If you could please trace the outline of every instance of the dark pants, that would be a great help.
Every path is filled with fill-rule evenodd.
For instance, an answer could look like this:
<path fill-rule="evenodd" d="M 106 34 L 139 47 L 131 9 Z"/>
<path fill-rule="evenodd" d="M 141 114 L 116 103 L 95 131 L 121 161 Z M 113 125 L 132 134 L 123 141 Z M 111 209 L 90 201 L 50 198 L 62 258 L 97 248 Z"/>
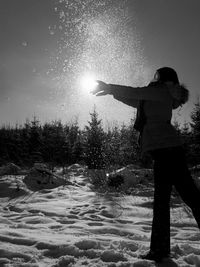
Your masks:
<path fill-rule="evenodd" d="M 193 180 L 187 167 L 184 151 L 181 147 L 173 147 L 175 148 L 160 149 L 152 152 L 152 156 L 154 160 L 154 182 L 155 186 L 154 197 L 153 218 L 151 240 L 151 246 L 150 248 L 153 252 L 166 255 L 170 253 L 170 198 L 173 184 L 176 190 L 179 194 L 184 202 L 190 207 L 197 222 L 199 229 L 200 227 L 200 192 L 196 186 Z"/>

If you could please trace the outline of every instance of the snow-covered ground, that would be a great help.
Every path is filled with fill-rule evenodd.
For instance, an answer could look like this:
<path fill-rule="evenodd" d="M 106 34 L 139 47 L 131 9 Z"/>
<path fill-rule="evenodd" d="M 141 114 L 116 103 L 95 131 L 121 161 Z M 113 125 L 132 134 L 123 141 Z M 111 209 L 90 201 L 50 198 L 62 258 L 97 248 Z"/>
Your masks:
<path fill-rule="evenodd" d="M 126 195 L 94 190 L 88 182 L 88 176 L 83 172 L 72 168 L 69 175 L 72 181 L 76 181 L 79 186 L 73 185 L 66 185 L 51 189 L 32 191 L 22 181 L 25 176 L 4 176 L 0 178 L 0 267 L 62 267 L 71 266 L 78 267 L 83 266 L 98 267 L 118 267 L 183 266 L 200 266 L 200 233 L 194 220 L 185 209 L 182 203 L 175 204 L 171 210 L 171 244 L 173 260 L 166 260 L 161 264 L 139 259 L 137 255 L 149 249 L 152 215 L 152 189 L 133 190 L 132 195 Z"/>

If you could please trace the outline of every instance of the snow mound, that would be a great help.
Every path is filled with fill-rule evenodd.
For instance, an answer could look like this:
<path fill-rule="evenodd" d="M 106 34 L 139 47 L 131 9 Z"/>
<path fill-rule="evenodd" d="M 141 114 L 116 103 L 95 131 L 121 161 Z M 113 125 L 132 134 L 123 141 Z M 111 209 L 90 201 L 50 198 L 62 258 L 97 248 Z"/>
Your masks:
<path fill-rule="evenodd" d="M 75 242 L 75 246 L 82 250 L 86 250 L 90 249 L 95 248 L 95 249 L 100 248 L 99 242 L 98 244 L 96 241 L 90 240 L 82 240 L 80 241 L 76 243 Z"/>
<path fill-rule="evenodd" d="M 10 176 L 6 176 L 0 177 L 0 196 L 1 198 L 8 197 L 18 197 L 25 194 L 27 192 L 27 188 L 24 185 L 23 180 L 22 182 L 23 177 L 21 176 L 15 177 L 17 176 L 8 175 Z"/>
<path fill-rule="evenodd" d="M 135 166 L 129 165 L 127 166 L 112 172 L 109 174 L 108 175 L 108 179 L 111 185 L 115 184 L 115 182 L 118 183 L 122 184 L 124 188 L 126 188 L 135 187 L 137 184 L 151 180 L 153 177 L 153 171 L 150 169 L 143 169 L 135 168 Z"/>
<path fill-rule="evenodd" d="M 193 253 L 192 253 L 188 255 L 183 257 L 183 258 L 188 264 L 193 266 L 200 267 L 200 256 L 198 256 Z"/>
<path fill-rule="evenodd" d="M 22 169 L 18 166 L 12 163 L 8 163 L 7 165 L 0 167 L 0 176 L 7 175 L 15 175 L 20 174 L 21 170 Z"/>
<path fill-rule="evenodd" d="M 35 164 L 33 168 L 30 169 L 29 173 L 25 176 L 23 181 L 26 185 L 27 187 L 33 191 L 43 189 L 51 189 L 64 185 L 66 185 L 67 181 L 65 178 L 66 177 L 61 177 L 48 170 L 46 166 L 43 164 L 37 164 L 39 163 Z"/>
<path fill-rule="evenodd" d="M 82 173 L 83 172 L 86 170 L 86 166 L 81 165 L 77 163 L 75 164 L 73 164 L 67 167 L 67 171 L 70 172 Z"/>
<path fill-rule="evenodd" d="M 63 256 L 61 257 L 60 257 L 58 262 L 55 266 L 54 264 L 54 267 L 64 267 L 71 266 L 73 265 L 70 265 L 75 263 L 75 258 L 72 256 Z"/>
<path fill-rule="evenodd" d="M 104 251 L 101 256 L 101 260 L 104 262 L 113 262 L 126 261 L 128 260 L 124 257 L 123 253 L 117 252 L 114 250 L 107 250 L 109 251 Z"/>

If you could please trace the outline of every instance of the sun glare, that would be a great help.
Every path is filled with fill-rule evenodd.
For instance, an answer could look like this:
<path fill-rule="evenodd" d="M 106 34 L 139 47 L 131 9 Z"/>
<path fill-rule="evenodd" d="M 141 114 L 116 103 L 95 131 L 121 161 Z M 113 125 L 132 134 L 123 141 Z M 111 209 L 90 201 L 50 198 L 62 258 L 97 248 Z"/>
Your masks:
<path fill-rule="evenodd" d="M 88 75 L 84 75 L 81 79 L 81 87 L 85 92 L 89 92 L 93 90 L 97 85 L 98 84 L 95 79 L 93 75 L 87 74 Z"/>

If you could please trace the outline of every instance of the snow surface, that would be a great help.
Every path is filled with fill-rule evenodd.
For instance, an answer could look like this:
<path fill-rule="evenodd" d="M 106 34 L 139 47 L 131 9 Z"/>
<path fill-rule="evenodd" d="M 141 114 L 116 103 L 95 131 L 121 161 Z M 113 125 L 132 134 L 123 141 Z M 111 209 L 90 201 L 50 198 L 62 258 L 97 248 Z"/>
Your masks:
<path fill-rule="evenodd" d="M 178 200 L 171 210 L 171 244 L 173 260 L 166 260 L 161 264 L 139 259 L 138 255 L 149 249 L 152 215 L 153 189 L 142 188 L 133 190 L 131 195 L 124 195 L 119 193 L 96 190 L 88 183 L 89 179 L 86 173 L 76 165 L 68 170 L 68 176 L 75 185 L 64 185 L 50 189 L 32 190 L 23 182 L 24 176 L 15 176 L 9 175 L 0 177 L 0 267 L 61 267 L 72 266 L 77 267 L 81 266 L 98 267 L 123 267 L 180 266 L 184 267 L 195 266 L 200 266 L 200 232 L 193 218 Z"/>

